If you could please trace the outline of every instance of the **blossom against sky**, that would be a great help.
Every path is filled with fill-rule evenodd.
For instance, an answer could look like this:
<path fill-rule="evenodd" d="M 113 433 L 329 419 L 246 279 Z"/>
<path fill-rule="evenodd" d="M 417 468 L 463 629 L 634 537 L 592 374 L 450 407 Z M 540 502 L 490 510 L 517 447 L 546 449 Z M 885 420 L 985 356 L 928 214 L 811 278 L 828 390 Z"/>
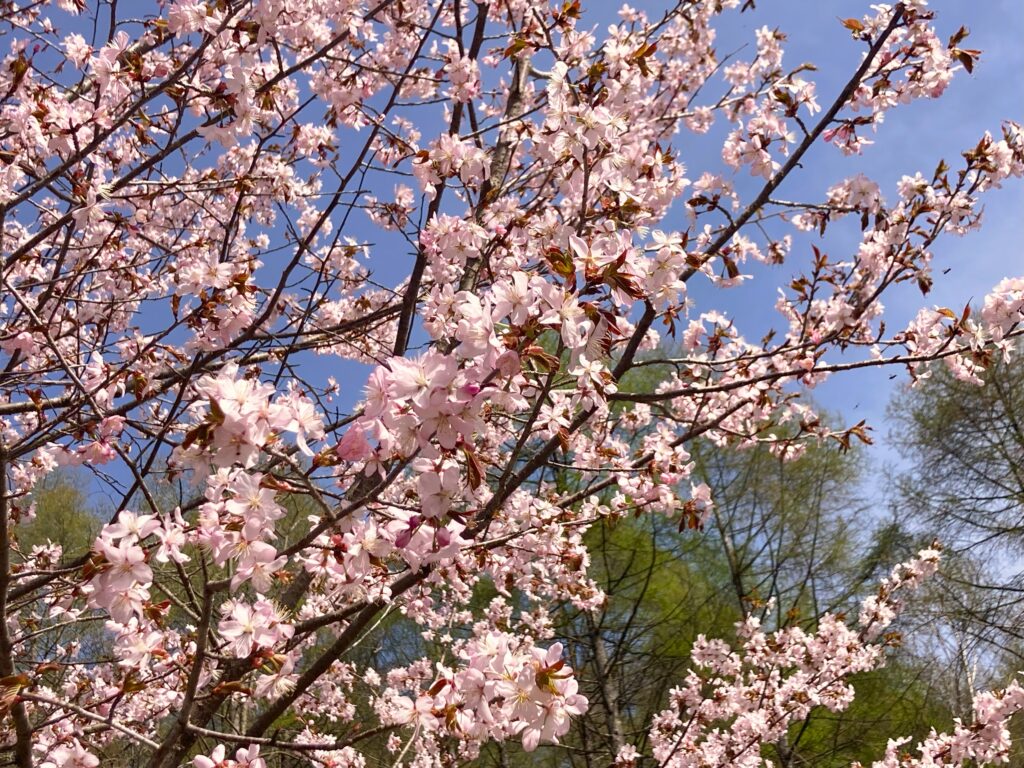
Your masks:
<path fill-rule="evenodd" d="M 920 100 L 890 112 L 861 155 L 844 156 L 822 142 L 809 152 L 803 168 L 784 183 L 776 197 L 801 201 L 821 200 L 832 184 L 859 173 L 879 182 L 884 197 L 895 198 L 895 185 L 903 175 L 930 174 L 942 158 L 954 166 L 962 151 L 975 145 L 986 131 L 998 136 L 1002 120 L 1024 118 L 1024 5 L 1016 0 L 988 0 L 971 4 L 954 0 L 930 0 L 939 31 L 950 36 L 963 25 L 971 32 L 965 45 L 983 51 L 973 73 L 959 72 L 940 100 Z M 1012 182 L 986 196 L 982 227 L 959 238 L 945 237 L 935 247 L 935 272 L 950 271 L 925 298 L 915 286 L 898 286 L 886 299 L 887 316 L 897 324 L 908 322 L 922 305 L 949 306 L 959 313 L 967 303 L 978 302 L 1001 280 L 1024 270 L 1024 186 Z M 735 50 L 738 57 L 748 56 L 758 29 L 766 24 L 787 34 L 785 65 L 812 61 L 818 69 L 806 75 L 816 81 L 819 101 L 826 105 L 842 88 L 864 52 L 840 21 L 863 16 L 869 4 L 855 0 L 819 2 L 783 0 L 757 2 L 755 10 L 723 16 L 719 39 L 720 54 Z M 869 368 L 830 378 L 813 393 L 817 402 L 853 423 L 865 418 L 874 428 L 871 455 L 876 462 L 896 462 L 885 424 L 885 410 L 895 388 L 909 381 L 904 370 Z M 725 291 L 705 286 L 693 292 L 698 300 L 724 307 L 750 334 L 785 324 L 774 308 L 778 276 L 762 280 L 756 279 Z M 833 223 L 827 240 L 833 256 L 843 244 L 855 253 L 861 236 L 854 225 L 845 230 Z M 711 137 L 696 153 L 684 143 L 677 148 L 689 165 L 704 164 L 707 153 L 719 152 L 720 137 Z M 775 269 L 796 274 L 792 261 L 807 262 L 811 239 L 795 247 L 790 261 Z M 648 1 L 631 4 L 655 17 L 666 4 Z M 762 180 L 748 176 L 745 168 L 735 178 L 753 189 Z M 613 22 L 610 2 L 606 23 Z"/>

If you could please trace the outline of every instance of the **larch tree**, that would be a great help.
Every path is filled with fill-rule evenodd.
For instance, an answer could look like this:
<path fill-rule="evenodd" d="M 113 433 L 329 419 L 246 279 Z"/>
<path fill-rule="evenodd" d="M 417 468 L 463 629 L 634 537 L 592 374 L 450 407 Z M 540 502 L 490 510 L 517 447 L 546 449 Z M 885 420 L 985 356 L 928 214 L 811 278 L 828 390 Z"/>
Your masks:
<path fill-rule="evenodd" d="M 997 361 L 980 374 L 983 384 L 958 380 L 942 365 L 929 370 L 917 386 L 899 391 L 890 408 L 895 440 L 905 461 L 894 473 L 893 503 L 908 531 L 939 536 L 946 543 L 950 562 L 932 588 L 936 596 L 924 609 L 936 622 L 946 621 L 950 653 L 963 668 L 964 687 L 969 687 L 969 677 L 984 679 L 1017 667 L 1024 658 L 1024 576 L 1019 563 L 1024 541 L 1024 375 L 1017 344 L 1014 356 Z"/>

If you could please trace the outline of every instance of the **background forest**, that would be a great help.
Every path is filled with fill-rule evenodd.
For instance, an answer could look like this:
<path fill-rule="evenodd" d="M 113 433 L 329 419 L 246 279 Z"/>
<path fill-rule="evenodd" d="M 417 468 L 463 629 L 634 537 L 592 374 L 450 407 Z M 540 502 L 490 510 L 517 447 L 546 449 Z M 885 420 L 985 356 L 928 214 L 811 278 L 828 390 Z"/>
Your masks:
<path fill-rule="evenodd" d="M 739 453 L 702 440 L 691 453 L 694 481 L 709 485 L 715 503 L 704 527 L 692 530 L 671 519 L 644 514 L 593 527 L 587 535 L 591 574 L 608 596 L 602 610 L 588 614 L 568 604 L 549 606 L 557 640 L 563 643 L 591 709 L 575 721 L 564 743 L 526 754 L 518 744 L 490 744 L 473 764 L 484 766 L 609 766 L 624 743 L 642 744 L 653 717 L 665 706 L 670 688 L 685 676 L 697 635 L 734 640 L 736 624 L 745 613 L 758 614 L 768 629 L 797 625 L 811 629 L 823 614 L 851 612 L 893 566 L 936 538 L 945 546 L 942 569 L 902 613 L 886 668 L 855 678 L 856 700 L 847 711 L 835 714 L 821 708 L 792 728 L 784 741 L 763 746 L 763 754 L 785 768 L 842 766 L 880 754 L 893 732 L 920 738 L 970 712 L 972 692 L 1012 676 L 1024 663 L 1024 574 L 1019 562 L 1024 544 L 1024 362 L 994 364 L 981 388 L 956 380 L 939 364 L 916 387 L 902 389 L 890 408 L 890 441 L 900 448 L 902 462 L 886 467 L 871 466 L 862 446 L 835 442 L 812 447 L 797 458 L 776 456 L 765 446 Z M 62 474 L 35 492 L 36 519 L 21 529 L 18 541 L 23 552 L 58 541 L 68 553 L 85 549 L 109 512 L 86 474 Z M 444 632 L 424 633 L 397 612 L 390 612 L 352 657 L 361 664 L 386 668 L 427 654 L 441 660 L 451 637 Z M 103 645 L 103 626 L 78 627 L 53 642 Z M 306 524 L 308 500 L 295 496 L 279 531 Z M 660 379 L 660 371 L 641 367 L 623 386 L 646 391 Z M 514 593 L 487 581 L 474 595 L 479 611 L 498 593 L 516 598 Z M 571 493 L 581 479 L 566 468 L 556 479 L 562 493 Z M 245 709 L 227 712 L 225 726 L 244 729 Z M 269 752 L 268 766 L 298 765 L 295 757 Z M 394 758 L 379 740 L 378 765 L 390 765 Z M 174 503 L 175 489 L 165 485 L 166 501 Z M 1010 764 L 1024 766 L 1024 754 Z"/>

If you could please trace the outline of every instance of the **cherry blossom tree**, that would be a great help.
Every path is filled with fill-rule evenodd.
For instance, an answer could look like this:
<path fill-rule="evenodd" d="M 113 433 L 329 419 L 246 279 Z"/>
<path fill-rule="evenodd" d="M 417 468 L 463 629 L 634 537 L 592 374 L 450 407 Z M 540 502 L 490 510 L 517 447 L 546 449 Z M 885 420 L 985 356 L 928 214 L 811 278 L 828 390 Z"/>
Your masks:
<path fill-rule="evenodd" d="M 972 311 L 925 305 L 906 328 L 887 323 L 882 299 L 902 283 L 930 290 L 935 241 L 977 228 L 983 194 L 1024 172 L 1024 132 L 1014 122 L 983 136 L 954 163 L 904 177 L 893 190 L 857 174 L 800 203 L 774 196 L 817 144 L 854 156 L 884 131 L 885 114 L 913 100 L 940 98 L 951 79 L 978 59 L 963 30 L 941 40 L 925 0 L 873 6 L 843 22 L 863 56 L 839 93 L 818 93 L 809 67 L 783 64 L 783 31 L 760 28 L 745 59 L 716 51 L 716 26 L 741 0 L 681 0 L 652 15 L 627 7 L 599 38 L 577 2 L 426 0 L 174 0 L 146 3 L 0 0 L 0 247 L 2 278 L 0 419 L 0 744 L 18 767 L 115 764 L 263 768 L 273 763 L 363 766 L 365 745 L 379 740 L 397 765 L 446 765 L 472 758 L 486 741 L 556 742 L 587 705 L 544 608 L 552 600 L 596 609 L 603 595 L 587 574 L 586 529 L 629 514 L 670 516 L 690 536 L 715 504 L 707 486 L 693 481 L 687 444 L 698 437 L 738 449 L 763 442 L 785 458 L 813 441 L 867 440 L 865 424 L 827 428 L 800 393 L 836 373 L 887 365 L 924 377 L 938 360 L 967 381 L 1008 350 L 1021 330 L 1024 278 L 1006 278 Z M 848 676 L 881 664 L 900 596 L 937 565 L 929 549 L 895 572 L 865 604 L 857 629 L 830 615 L 815 629 L 767 632 L 748 619 L 741 649 L 703 640 L 692 651 L 695 666 L 651 725 L 652 759 L 661 766 L 762 764 L 757 746 L 818 705 L 841 710 L 853 695 Z M 65 466 L 84 467 L 115 507 L 88 551 L 19 543 L 19 529 L 33 521 L 33 489 Z M 911 750 L 896 738 L 879 766 L 998 762 L 1009 750 L 1006 720 L 1024 701 L 1013 682 L 1002 692 L 977 694 L 974 719 Z M 692 294 L 700 282 L 727 290 L 751 278 L 777 282 L 781 329 L 754 328 Z M 382 667 L 357 664 L 355 651 L 375 628 L 399 614 L 444 652 Z M 861 242 L 852 252 L 829 246 L 829 227 L 841 219 L 860 224 Z M 654 390 L 631 386 L 630 372 L 655 363 L 672 371 Z M 717 157 L 684 157 L 688 136 L 721 136 Z M 565 493 L 552 470 L 568 467 L 585 482 Z M 471 600 L 484 582 L 498 591 L 484 607 Z M 619 765 L 641 759 L 633 745 L 622 745 Z M 75 628 L 99 623 L 84 647 Z"/>

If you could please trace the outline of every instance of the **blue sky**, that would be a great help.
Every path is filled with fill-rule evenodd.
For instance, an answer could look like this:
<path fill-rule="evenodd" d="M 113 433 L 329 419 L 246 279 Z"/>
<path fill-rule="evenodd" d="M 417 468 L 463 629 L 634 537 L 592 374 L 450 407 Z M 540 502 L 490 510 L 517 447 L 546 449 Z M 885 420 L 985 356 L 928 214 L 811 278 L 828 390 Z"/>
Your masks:
<path fill-rule="evenodd" d="M 965 46 L 984 50 L 974 74 L 960 72 L 942 99 L 918 102 L 889 112 L 873 143 L 861 156 L 847 157 L 822 141 L 808 153 L 802 169 L 779 189 L 778 197 L 812 201 L 822 199 L 829 186 L 859 172 L 876 179 L 889 199 L 895 198 L 895 183 L 903 174 L 930 173 L 942 157 L 955 169 L 961 151 L 974 145 L 986 130 L 998 134 L 1003 119 L 1024 120 L 1024 45 L 1024 0 L 988 0 L 972 3 L 955 0 L 932 1 L 941 35 L 946 38 L 964 24 L 972 31 Z M 1004 276 L 1024 273 L 1024 184 L 1010 184 L 986 198 L 986 224 L 982 230 L 961 238 L 946 237 L 936 248 L 936 286 L 926 298 L 913 288 L 886 297 L 887 325 L 891 330 L 907 322 L 924 303 L 960 308 L 981 297 Z M 838 19 L 870 13 L 870 3 L 863 0 L 759 0 L 755 12 L 723 14 L 719 28 L 719 54 L 748 46 L 736 56 L 749 58 L 756 30 L 762 26 L 777 27 L 788 35 L 784 67 L 812 61 L 819 69 L 807 76 L 817 81 L 819 102 L 826 107 L 839 92 L 861 60 L 864 44 L 853 40 Z M 875 468 L 896 459 L 886 435 L 885 410 L 895 388 L 907 380 L 903 369 L 871 369 L 833 377 L 813 393 L 817 402 L 852 423 L 866 418 L 873 427 L 876 444 L 869 452 Z M 784 327 L 774 308 L 777 285 L 784 285 L 807 264 L 811 248 L 806 240 L 787 263 L 737 289 L 721 291 L 694 281 L 691 288 L 697 311 L 728 310 L 749 339 L 760 339 L 770 327 Z M 351 223 L 352 234 L 373 244 L 368 263 L 384 284 L 393 285 L 406 276 L 415 257 L 408 244 L 393 234 L 376 230 L 358 213 Z M 726 171 L 720 158 L 722 131 L 713 131 L 706 138 L 683 132 L 674 146 L 695 179 L 705 170 Z M 331 370 L 344 388 L 335 404 L 343 409 L 359 398 L 367 369 L 362 365 L 332 358 L 329 367 L 313 356 L 305 356 L 307 373 Z M 607 25 L 616 22 L 620 2 L 584 1 L 584 27 L 596 26 L 599 41 Z M 858 247 L 859 228 L 832 226 L 825 241 L 831 254 L 844 257 Z M 735 177 L 738 187 L 753 196 L 762 182 L 743 171 Z M 631 4 L 656 18 L 669 3 L 637 0 Z M 665 221 L 663 229 L 684 229 L 688 223 L 682 213 Z M 871 479 L 865 492 L 878 497 L 883 486 L 879 480 Z M 387 178 L 379 190 L 385 200 L 395 180 Z M 444 207 L 458 213 L 461 208 L 449 194 Z M 426 335 L 416 330 L 412 345 L 423 343 Z M 939 280 L 942 269 L 952 270 Z"/>
<path fill-rule="evenodd" d="M 1024 120 L 1024 3 L 1019 0 L 934 0 L 929 5 L 937 14 L 936 25 L 945 39 L 963 25 L 972 32 L 964 45 L 984 52 L 973 74 L 959 73 L 941 100 L 919 102 L 890 111 L 874 140 L 861 156 L 847 157 L 821 143 L 809 152 L 802 170 L 779 189 L 779 198 L 817 200 L 836 181 L 861 172 L 878 181 L 889 200 L 895 198 L 894 184 L 903 174 L 930 173 L 942 157 L 955 169 L 961 151 L 973 146 L 986 130 L 998 135 L 1003 119 Z M 896 328 L 909 320 L 922 305 L 938 305 L 961 309 L 969 302 L 978 301 L 1003 277 L 1024 274 L 1024 183 L 1011 183 L 986 195 L 984 228 L 961 238 L 941 238 L 935 250 L 935 287 L 926 298 L 914 287 L 886 296 L 888 328 Z M 820 69 L 810 76 L 817 82 L 819 103 L 826 106 L 840 90 L 860 60 L 863 45 L 853 41 L 838 19 L 865 15 L 870 3 L 856 1 L 760 0 L 755 12 L 727 15 L 719 35 L 721 53 L 753 40 L 754 31 L 763 25 L 779 28 L 788 35 L 784 66 L 812 60 Z M 908 381 L 904 370 L 870 369 L 834 377 L 814 391 L 815 400 L 851 423 L 864 419 L 874 426 L 875 446 L 868 452 L 875 469 L 899 463 L 886 429 L 885 409 L 896 388 Z M 742 288 L 718 293 L 717 299 L 729 307 L 749 339 L 758 339 L 770 325 L 781 325 L 773 309 L 776 285 L 783 284 L 805 263 L 810 249 L 805 243 L 775 275 L 763 275 Z M 832 255 L 844 255 L 857 246 L 859 232 L 844 232 L 830 229 L 825 241 Z M 884 487 L 878 475 L 873 472 L 865 492 L 879 498 Z M 715 294 L 697 289 L 693 294 L 700 302 L 716 300 Z M 634 3 L 653 15 L 664 3 Z M 682 159 L 689 158 L 685 147 L 679 147 Z"/>
<path fill-rule="evenodd" d="M 860 157 L 847 157 L 821 142 L 809 152 L 802 170 L 779 190 L 778 197 L 819 201 L 831 185 L 860 171 L 878 180 L 891 200 L 898 177 L 920 170 L 928 174 L 943 157 L 955 168 L 960 151 L 974 145 L 986 129 L 997 134 L 1002 119 L 1024 119 L 1024 0 L 932 0 L 940 32 L 946 37 L 963 24 L 972 31 L 966 45 L 984 51 L 972 76 L 961 71 L 942 100 L 920 102 L 889 112 L 874 144 Z M 1015 183 L 986 197 L 986 226 L 964 238 L 945 238 L 936 249 L 936 285 L 925 299 L 914 289 L 887 297 L 891 329 L 909 320 L 924 302 L 957 308 L 980 298 L 1003 277 L 1024 272 L 1024 184 Z M 785 66 L 812 61 L 820 68 L 810 75 L 818 84 L 819 102 L 826 106 L 840 90 L 860 60 L 864 45 L 853 40 L 838 19 L 867 14 L 870 3 L 864 0 L 759 0 L 755 12 L 724 14 L 719 30 L 720 54 L 748 45 L 738 56 L 749 57 L 755 30 L 765 24 L 787 33 Z M 896 386 L 907 380 L 903 372 L 874 369 L 835 377 L 813 393 L 819 403 L 852 423 L 866 418 L 875 428 L 876 445 L 870 453 L 877 467 L 895 459 L 886 435 L 885 408 Z M 740 288 L 724 291 L 692 284 L 697 311 L 727 309 L 749 339 L 760 339 L 769 327 L 783 325 L 774 308 L 777 285 L 784 285 L 806 263 L 811 248 L 804 242 L 786 264 Z M 406 275 L 414 257 L 407 243 L 371 227 L 358 212 L 350 224 L 352 234 L 375 244 L 370 257 L 371 269 L 390 286 Z M 368 368 L 354 363 L 305 355 L 296 359 L 317 379 L 333 373 L 344 388 L 335 404 L 344 410 L 359 398 Z M 675 148 L 696 179 L 703 170 L 722 171 L 719 130 L 704 138 L 681 133 Z M 598 40 L 607 24 L 617 21 L 618 1 L 584 0 L 585 25 L 598 25 Z M 857 246 L 859 232 L 839 227 L 826 240 L 831 254 L 844 256 Z M 665 0 L 634 0 L 631 4 L 657 16 L 669 3 Z M 761 184 L 743 171 L 736 179 L 741 188 L 755 193 Z M 685 229 L 683 214 L 664 222 L 663 229 Z M 339 131 L 339 141 L 362 143 L 362 134 Z M 395 179 L 390 179 L 379 191 L 385 199 Z M 882 484 L 872 481 L 869 492 L 877 495 Z M 267 258 L 267 270 L 275 269 L 275 258 Z M 947 266 L 951 273 L 938 280 Z"/>
<path fill-rule="evenodd" d="M 919 102 L 889 113 L 875 143 L 859 158 L 844 158 L 822 146 L 808 164 L 807 185 L 821 189 L 835 176 L 861 171 L 892 189 L 892 182 L 905 173 L 930 172 L 942 157 L 954 167 L 961 151 L 974 145 L 986 129 L 996 135 L 1004 119 L 1024 120 L 1024 3 L 1019 0 L 986 0 L 971 3 L 960 0 L 937 0 L 929 5 L 938 13 L 937 24 L 943 35 L 950 35 L 962 24 L 972 31 L 966 45 L 984 52 L 973 74 L 959 73 L 942 99 Z M 981 298 L 1003 277 L 1024 274 L 1024 183 L 1012 182 L 986 196 L 983 228 L 962 238 L 945 237 L 936 244 L 935 287 L 926 298 L 913 288 L 887 298 L 888 314 L 898 324 L 910 319 L 924 303 L 960 308 Z M 847 71 L 856 53 L 837 17 L 860 15 L 865 4 L 856 2 L 787 2 L 763 2 L 761 15 L 782 20 L 775 23 L 791 33 L 790 55 L 819 62 L 823 79 L 820 91 L 822 100 L 841 87 L 841 80 L 831 76 L 834 64 Z M 876 464 L 899 464 L 885 425 L 885 408 L 896 386 L 906 383 L 905 372 L 873 369 L 833 378 L 815 393 L 821 403 L 855 421 L 865 417 L 875 428 L 876 447 L 869 453 Z M 751 28 L 760 23 L 752 16 L 748 23 Z"/>

